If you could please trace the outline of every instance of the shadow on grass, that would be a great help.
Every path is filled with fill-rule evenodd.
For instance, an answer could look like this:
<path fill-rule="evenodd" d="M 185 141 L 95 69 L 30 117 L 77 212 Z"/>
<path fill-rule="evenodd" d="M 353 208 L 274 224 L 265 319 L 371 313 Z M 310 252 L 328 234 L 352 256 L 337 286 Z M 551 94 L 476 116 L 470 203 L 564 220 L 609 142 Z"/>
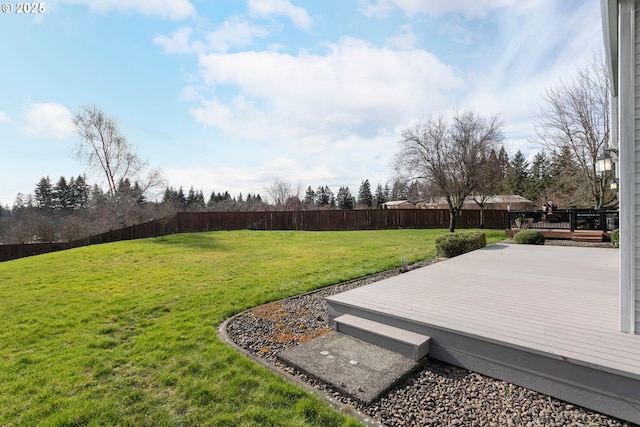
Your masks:
<path fill-rule="evenodd" d="M 163 245 L 170 247 L 183 247 L 186 249 L 192 249 L 206 251 L 217 251 L 224 250 L 226 246 L 220 239 L 217 239 L 214 232 L 205 232 L 203 233 L 197 233 L 175 234 L 157 237 L 145 240 L 145 243 L 152 246 Z"/>

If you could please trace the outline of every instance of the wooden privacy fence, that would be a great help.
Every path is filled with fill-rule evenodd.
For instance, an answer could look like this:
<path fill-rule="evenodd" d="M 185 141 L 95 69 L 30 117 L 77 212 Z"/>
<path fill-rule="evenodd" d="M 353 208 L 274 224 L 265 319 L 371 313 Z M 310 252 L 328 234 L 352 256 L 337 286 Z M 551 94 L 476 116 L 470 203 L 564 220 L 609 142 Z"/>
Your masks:
<path fill-rule="evenodd" d="M 449 211 L 444 209 L 373 209 L 371 210 L 327 210 L 303 211 L 228 212 L 180 212 L 173 216 L 115 230 L 69 242 L 20 244 L 0 245 L 0 261 L 4 261 L 39 254 L 95 244 L 160 236 L 181 233 L 244 229 L 259 230 L 302 230 L 309 231 L 352 230 L 396 229 L 405 228 L 447 228 L 449 221 Z M 508 211 L 484 211 L 485 228 L 494 229 L 504 229 L 508 227 Z M 457 217 L 456 228 L 478 228 L 480 224 L 480 212 L 476 210 L 465 210 Z"/>

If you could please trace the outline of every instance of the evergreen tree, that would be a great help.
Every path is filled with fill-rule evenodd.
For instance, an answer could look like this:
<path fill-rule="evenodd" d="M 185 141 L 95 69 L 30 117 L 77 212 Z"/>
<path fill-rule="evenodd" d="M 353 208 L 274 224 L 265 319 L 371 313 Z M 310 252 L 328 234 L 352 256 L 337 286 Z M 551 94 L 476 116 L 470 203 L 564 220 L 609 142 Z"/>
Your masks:
<path fill-rule="evenodd" d="M 190 210 L 196 210 L 197 208 L 197 197 L 196 192 L 193 187 L 194 186 L 191 186 L 187 197 L 186 200 L 186 208 Z"/>
<path fill-rule="evenodd" d="M 178 195 L 177 194 L 173 188 L 167 187 L 164 192 L 163 196 L 162 201 L 163 204 L 167 204 L 174 205 L 175 203 L 175 195 Z"/>
<path fill-rule="evenodd" d="M 335 203 L 335 198 L 333 193 L 328 186 L 323 186 L 325 187 L 320 186 L 316 191 L 316 206 L 321 207 L 327 207 L 325 206 L 335 207 L 336 201 Z"/>
<path fill-rule="evenodd" d="M 502 145 L 497 155 L 497 165 L 501 181 L 502 180 L 503 182 L 506 178 L 509 170 L 509 157 L 503 145 Z M 504 182 L 503 185 L 504 187 Z"/>
<path fill-rule="evenodd" d="M 378 184 L 374 195 L 373 206 L 378 209 L 382 208 L 382 206 L 387 200 L 385 196 L 385 192 L 381 184 Z"/>
<path fill-rule="evenodd" d="M 336 197 L 336 201 L 338 209 L 345 210 L 354 209 L 354 198 L 351 193 L 348 187 L 340 187 Z"/>
<path fill-rule="evenodd" d="M 383 189 L 383 196 L 385 200 L 385 204 L 388 201 L 390 201 L 392 196 L 391 190 L 387 181 Z"/>
<path fill-rule="evenodd" d="M 101 187 L 96 184 L 91 188 L 90 195 L 91 207 L 96 208 L 104 205 L 108 202 L 107 197 Z"/>
<path fill-rule="evenodd" d="M 512 194 L 524 196 L 527 191 L 527 186 L 529 170 L 529 164 L 526 160 L 524 154 L 519 150 L 509 164 L 509 167 L 505 181 L 505 189 Z"/>
<path fill-rule="evenodd" d="M 575 160 L 569 147 L 565 147 L 558 152 L 553 151 L 551 155 L 551 168 L 550 177 L 551 183 L 547 197 L 552 199 L 556 204 L 570 207 L 587 208 L 591 207 L 588 202 L 589 198 L 589 190 L 579 166 Z"/>
<path fill-rule="evenodd" d="M 306 191 L 305 196 L 303 201 L 305 205 L 311 206 L 315 204 L 316 196 L 316 194 L 310 186 L 309 185 Z"/>
<path fill-rule="evenodd" d="M 208 207 L 212 207 L 217 201 L 216 199 L 216 195 L 215 191 L 212 191 L 211 193 L 208 201 L 207 204 Z"/>
<path fill-rule="evenodd" d="M 544 150 L 542 150 L 535 155 L 531 165 L 530 171 L 528 177 L 527 188 L 525 196 L 529 199 L 542 205 L 549 197 L 547 192 L 551 185 L 551 161 L 548 159 Z"/>
<path fill-rule="evenodd" d="M 140 205 L 146 203 L 146 198 L 145 194 L 138 181 L 136 179 L 132 188 L 132 192 L 131 195 L 134 200 L 135 198 L 135 202 Z"/>
<path fill-rule="evenodd" d="M 86 208 L 89 202 L 90 194 L 90 188 L 84 176 L 80 175 L 79 174 L 71 186 L 70 184 L 71 200 L 71 205 L 72 209 L 81 209 Z"/>
<path fill-rule="evenodd" d="M 389 200 L 407 200 L 408 186 L 406 182 L 400 179 L 395 179 L 392 186 L 390 198 Z"/>
<path fill-rule="evenodd" d="M 195 205 L 198 209 L 199 210 L 203 210 L 206 206 L 203 193 L 200 189 L 196 193 L 195 201 Z"/>
<path fill-rule="evenodd" d="M 53 188 L 49 176 L 41 178 L 41 179 L 36 186 L 34 193 L 35 195 L 35 202 L 37 207 L 44 210 L 49 210 L 53 208 Z"/>
<path fill-rule="evenodd" d="M 369 181 L 366 178 L 361 184 L 358 194 L 358 204 L 371 208 L 373 202 L 373 198 Z"/>
<path fill-rule="evenodd" d="M 53 189 L 53 205 L 54 209 L 62 211 L 66 211 L 70 206 L 70 190 L 67 182 L 65 177 L 61 176 L 58 181 L 55 185 Z"/>
<path fill-rule="evenodd" d="M 185 207 L 187 200 L 184 193 L 182 186 L 180 186 L 176 197 L 177 206 Z"/>
<path fill-rule="evenodd" d="M 179 191 L 176 191 L 173 187 L 169 187 L 165 189 L 163 197 L 162 202 L 170 205 L 176 208 L 185 206 L 186 203 L 187 202 L 181 187 Z"/>

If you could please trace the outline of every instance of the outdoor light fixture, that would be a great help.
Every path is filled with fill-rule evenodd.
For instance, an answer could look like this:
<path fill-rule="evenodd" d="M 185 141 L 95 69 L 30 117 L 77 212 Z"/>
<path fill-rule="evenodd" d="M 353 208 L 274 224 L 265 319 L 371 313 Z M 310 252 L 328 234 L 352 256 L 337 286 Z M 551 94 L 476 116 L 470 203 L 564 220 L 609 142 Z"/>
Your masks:
<path fill-rule="evenodd" d="M 610 189 L 613 190 L 617 190 L 618 188 L 618 180 L 615 178 L 613 178 L 610 184 Z"/>
<path fill-rule="evenodd" d="M 595 166 L 596 166 L 596 171 L 599 175 L 609 171 L 613 171 L 613 166 L 618 157 L 618 151 L 613 148 L 605 148 L 602 155 L 597 158 Z"/>

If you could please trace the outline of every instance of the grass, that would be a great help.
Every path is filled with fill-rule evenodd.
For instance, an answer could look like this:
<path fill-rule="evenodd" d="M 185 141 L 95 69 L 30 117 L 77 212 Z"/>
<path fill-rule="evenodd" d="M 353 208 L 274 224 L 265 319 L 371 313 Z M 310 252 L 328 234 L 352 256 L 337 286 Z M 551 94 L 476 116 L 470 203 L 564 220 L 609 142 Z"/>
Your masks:
<path fill-rule="evenodd" d="M 84 425 L 155 426 L 199 425 L 224 426 L 264 425 L 283 426 L 336 426 L 360 424 L 331 409 L 325 402 L 292 385 L 233 350 L 217 338 L 216 327 L 227 317 L 254 306 L 436 255 L 433 241 L 446 230 L 388 230 L 340 232 L 291 232 L 245 231 L 174 235 L 161 239 L 148 239 L 92 246 L 0 263 L 0 425 L 80 426 Z M 488 231 L 488 243 L 504 239 L 503 231 Z"/>

